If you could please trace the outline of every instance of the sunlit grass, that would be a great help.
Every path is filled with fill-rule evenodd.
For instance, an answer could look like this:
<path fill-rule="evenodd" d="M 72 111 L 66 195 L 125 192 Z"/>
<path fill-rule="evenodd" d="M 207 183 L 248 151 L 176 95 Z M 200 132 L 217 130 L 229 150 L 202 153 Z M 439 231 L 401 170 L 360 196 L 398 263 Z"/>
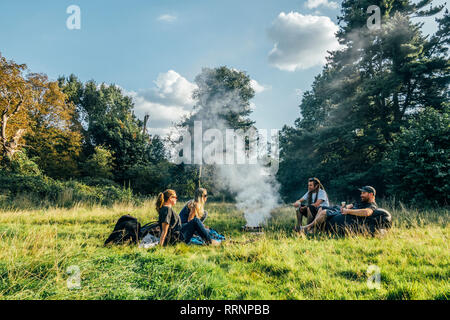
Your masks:
<path fill-rule="evenodd" d="M 236 210 L 232 204 L 207 203 L 209 217 L 206 224 L 224 234 L 229 240 L 220 247 L 205 247 L 181 245 L 146 250 L 131 246 L 102 247 L 104 241 L 121 215 L 130 214 L 138 218 L 141 223 L 156 221 L 157 215 L 150 199 L 138 207 L 131 204 L 116 204 L 110 207 L 78 205 L 70 209 L 58 208 L 26 210 L 11 209 L 0 211 L 0 298 L 5 299 L 449 299 L 450 286 L 448 280 L 450 276 L 448 238 L 448 210 L 423 211 L 404 208 L 393 210 L 394 227 L 385 237 L 357 236 L 333 237 L 323 234 L 308 237 L 300 236 L 292 232 L 295 217 L 291 208 L 283 207 L 275 209 L 264 234 L 241 233 L 241 226 L 245 224 L 242 213 Z M 367 268 L 371 265 L 379 266 L 381 273 L 381 289 L 370 289 L 367 284 Z M 69 289 L 67 269 L 71 266 L 78 266 L 81 272 L 81 289 Z"/>

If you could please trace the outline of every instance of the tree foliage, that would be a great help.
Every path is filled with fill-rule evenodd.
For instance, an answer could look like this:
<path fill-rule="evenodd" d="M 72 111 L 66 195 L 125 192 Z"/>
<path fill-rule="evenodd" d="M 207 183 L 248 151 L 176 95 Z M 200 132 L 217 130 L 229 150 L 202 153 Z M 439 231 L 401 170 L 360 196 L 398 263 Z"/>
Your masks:
<path fill-rule="evenodd" d="M 395 144 L 402 128 L 409 128 L 411 117 L 430 108 L 442 111 L 449 97 L 449 70 L 448 47 L 449 27 L 448 12 L 438 21 L 440 26 L 438 32 L 428 38 L 421 33 L 421 24 L 413 23 L 410 17 L 418 15 L 434 15 L 444 7 L 429 9 L 430 0 L 414 4 L 410 1 L 349 1 L 342 2 L 342 13 L 339 18 L 340 29 L 337 35 L 343 49 L 331 53 L 327 64 L 320 75 L 316 77 L 311 90 L 305 93 L 300 107 L 302 116 L 296 120 L 294 127 L 285 127 L 282 133 L 279 177 L 285 198 L 295 198 L 308 176 L 318 176 L 333 192 L 335 197 L 344 197 L 357 186 L 370 184 L 375 186 L 380 196 L 392 195 L 393 189 L 387 194 L 385 171 L 381 162 L 391 146 Z M 382 11 L 382 23 L 380 30 L 371 30 L 366 26 L 368 6 L 378 4 Z"/>
<path fill-rule="evenodd" d="M 3 161 L 10 162 L 16 152 L 20 151 L 23 147 L 28 148 L 28 154 L 32 157 L 37 159 L 37 163 L 44 172 L 54 177 L 68 177 L 77 172 L 76 160 L 81 150 L 81 136 L 73 122 L 74 118 L 74 106 L 67 101 L 67 97 L 60 89 L 57 82 L 52 82 L 43 74 L 30 73 L 23 75 L 27 65 L 19 65 L 2 57 L 0 72 L 0 86 L 1 96 L 0 101 L 1 127 L 1 138 L 0 148 Z"/>
<path fill-rule="evenodd" d="M 442 112 L 432 108 L 428 108 L 410 119 L 407 127 L 403 127 L 395 142 L 389 145 L 388 151 L 385 155 L 384 165 L 388 190 L 390 193 L 398 195 L 402 199 L 408 199 L 412 202 L 419 204 L 444 205 L 450 205 L 450 105 L 447 104 Z"/>

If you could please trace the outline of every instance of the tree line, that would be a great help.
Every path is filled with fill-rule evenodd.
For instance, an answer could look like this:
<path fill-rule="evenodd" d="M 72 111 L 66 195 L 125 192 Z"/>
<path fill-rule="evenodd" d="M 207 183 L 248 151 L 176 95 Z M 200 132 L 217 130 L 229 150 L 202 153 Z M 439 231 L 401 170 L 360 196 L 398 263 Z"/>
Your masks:
<path fill-rule="evenodd" d="M 307 178 L 317 176 L 335 198 L 351 197 L 357 186 L 372 185 L 377 189 L 378 195 L 416 204 L 448 204 L 450 191 L 449 112 L 449 48 L 450 17 L 444 6 L 429 7 L 431 0 L 413 1 L 389 1 L 343 0 L 337 36 L 343 48 L 330 53 L 327 63 L 316 77 L 310 90 L 304 93 L 299 108 L 299 116 L 294 126 L 284 126 L 280 136 L 280 164 L 277 177 L 283 199 L 289 201 L 297 198 L 304 191 Z M 189 196 L 199 184 L 219 193 L 220 186 L 213 178 L 214 166 L 205 166 L 199 178 L 199 166 L 172 163 L 169 158 L 170 143 L 157 136 L 150 136 L 144 129 L 144 122 L 133 114 L 133 100 L 124 94 L 118 86 L 99 84 L 92 80 L 83 83 L 74 74 L 51 82 L 45 74 L 28 72 L 26 65 L 21 65 L 0 55 L 0 164 L 2 175 L 43 176 L 62 181 L 75 180 L 88 185 L 129 187 L 135 194 L 152 195 L 168 187 L 176 190 L 180 196 Z M 246 72 L 224 67 L 206 68 L 194 79 L 198 87 L 193 97 L 197 101 L 192 113 L 177 124 L 178 129 L 192 129 L 194 121 L 215 110 L 222 110 L 218 116 L 234 129 L 252 128 L 250 101 L 255 95 Z M 416 17 L 432 17 L 443 12 L 443 18 L 436 19 L 438 30 L 428 37 L 422 33 L 422 25 L 412 21 Z M 381 8 L 382 21 L 380 29 L 371 30 L 366 26 L 367 7 L 374 4 Z M 214 101 L 214 109 L 208 102 L 225 93 L 238 94 L 240 104 L 231 106 L 229 101 Z"/>
<path fill-rule="evenodd" d="M 284 127 L 281 138 L 282 142 L 281 159 L 279 174 L 283 194 L 288 198 L 294 199 L 309 176 L 319 176 L 334 197 L 347 198 L 358 186 L 371 185 L 375 187 L 380 197 L 387 197 L 408 202 L 423 203 L 448 204 L 450 191 L 449 176 L 449 60 L 448 52 L 450 24 L 448 10 L 437 20 L 438 31 L 428 37 L 420 31 L 423 25 L 412 21 L 416 17 L 431 17 L 444 10 L 444 6 L 430 7 L 431 1 L 386 1 L 344 0 L 342 6 L 337 37 L 344 49 L 330 53 L 327 64 L 315 79 L 311 89 L 304 93 L 300 108 L 300 116 L 293 127 Z M 366 8 L 374 3 L 381 8 L 382 22 L 379 30 L 370 30 L 366 25 Z"/>

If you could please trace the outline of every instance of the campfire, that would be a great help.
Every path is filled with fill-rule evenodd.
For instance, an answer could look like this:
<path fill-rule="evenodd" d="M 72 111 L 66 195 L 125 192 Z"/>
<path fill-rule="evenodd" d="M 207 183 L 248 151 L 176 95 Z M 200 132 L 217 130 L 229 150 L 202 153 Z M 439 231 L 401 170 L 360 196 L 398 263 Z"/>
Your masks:
<path fill-rule="evenodd" d="M 264 230 L 262 226 L 255 226 L 255 227 L 244 225 L 246 226 L 242 226 L 242 230 L 245 232 L 263 232 Z"/>

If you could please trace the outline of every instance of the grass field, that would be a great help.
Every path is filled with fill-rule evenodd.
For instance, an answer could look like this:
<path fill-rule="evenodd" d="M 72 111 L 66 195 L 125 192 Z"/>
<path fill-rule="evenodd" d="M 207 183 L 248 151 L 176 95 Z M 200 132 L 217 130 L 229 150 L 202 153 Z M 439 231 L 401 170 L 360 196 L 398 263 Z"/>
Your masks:
<path fill-rule="evenodd" d="M 180 244 L 164 248 L 140 249 L 135 246 L 118 246 L 104 249 L 103 243 L 119 217 L 124 214 L 131 214 L 144 223 L 156 220 L 156 213 L 150 200 L 139 206 L 120 204 L 109 207 L 79 205 L 70 209 L 0 210 L 0 299 L 302 299 L 448 299 L 450 294 L 450 268 L 448 210 L 421 212 L 405 209 L 393 210 L 394 228 L 384 237 L 353 236 L 349 237 L 330 237 L 326 235 L 300 236 L 290 232 L 295 223 L 292 209 L 283 207 L 274 211 L 266 232 L 262 235 L 243 233 L 239 230 L 245 223 L 242 213 L 237 211 L 232 204 L 207 203 L 209 217 L 206 224 L 224 234 L 234 241 L 225 243 L 220 247 L 203 247 Z M 367 283 L 368 268 L 372 265 L 378 266 L 381 276 L 380 288 L 370 288 Z M 68 280 L 75 279 L 80 276 L 79 288 L 68 289 Z"/>

